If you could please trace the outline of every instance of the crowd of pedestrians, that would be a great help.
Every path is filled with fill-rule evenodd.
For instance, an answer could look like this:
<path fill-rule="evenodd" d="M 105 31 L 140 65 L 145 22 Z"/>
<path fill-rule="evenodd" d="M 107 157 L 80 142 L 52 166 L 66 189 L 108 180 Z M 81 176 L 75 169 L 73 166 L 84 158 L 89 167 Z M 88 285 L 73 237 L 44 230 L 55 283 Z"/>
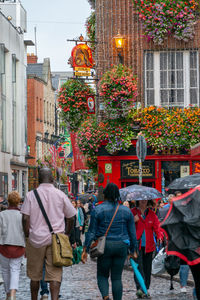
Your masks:
<path fill-rule="evenodd" d="M 72 248 L 81 247 L 82 255 L 82 263 L 86 263 L 92 242 L 100 237 L 106 235 L 106 239 L 104 253 L 97 258 L 97 283 L 102 299 L 109 300 L 109 276 L 111 280 L 113 300 L 121 300 L 123 295 L 122 274 L 126 258 L 131 258 L 138 263 L 138 268 L 144 280 L 147 292 L 145 294 L 138 279 L 134 274 L 137 298 L 151 298 L 149 291 L 151 280 L 152 261 L 157 249 L 164 242 L 165 238 L 160 223 L 166 216 L 173 198 L 181 194 L 169 195 L 167 204 L 162 200 L 155 202 L 146 200 L 121 202 L 119 190 L 115 184 L 109 183 L 104 190 L 104 202 L 99 205 L 96 194 L 92 195 L 84 205 L 80 199 L 76 199 L 72 196 L 68 198 L 65 194 L 54 186 L 54 181 L 51 170 L 43 167 L 39 172 L 39 186 L 37 190 L 52 226 L 54 233 L 64 233 L 68 235 Z M 33 191 L 28 192 L 24 202 L 19 210 L 20 197 L 17 191 L 13 191 L 8 196 L 8 207 L 0 212 L 0 268 L 2 275 L 2 281 L 0 275 L 0 283 L 4 283 L 6 295 L 6 300 L 15 300 L 18 288 L 21 264 L 24 256 L 27 260 L 27 275 L 30 280 L 30 291 L 32 300 L 37 300 L 40 291 L 41 300 L 48 299 L 50 293 L 52 300 L 58 300 L 62 278 L 62 267 L 54 266 L 52 259 L 52 237 Z M 189 271 L 189 266 L 181 259 L 180 273 L 180 292 L 185 293 Z M 192 268 L 194 278 L 199 266 Z M 200 299 L 198 286 L 197 291 L 196 299 Z"/>

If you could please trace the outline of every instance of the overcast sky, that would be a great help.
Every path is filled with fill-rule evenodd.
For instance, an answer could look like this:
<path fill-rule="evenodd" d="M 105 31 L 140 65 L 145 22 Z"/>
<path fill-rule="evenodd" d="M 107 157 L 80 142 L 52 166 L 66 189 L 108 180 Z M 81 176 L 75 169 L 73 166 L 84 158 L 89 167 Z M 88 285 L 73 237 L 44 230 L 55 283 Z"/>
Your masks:
<path fill-rule="evenodd" d="M 51 71 L 67 71 L 71 70 L 70 66 L 66 63 L 71 55 L 71 50 L 75 44 L 71 42 L 67 42 L 67 39 L 72 39 L 80 36 L 81 32 L 85 37 L 85 24 L 86 18 L 90 15 L 91 9 L 87 0 L 20 0 L 27 13 L 27 21 L 28 29 L 24 39 L 30 39 L 35 41 L 34 34 L 34 27 L 36 27 L 37 37 L 37 48 L 38 62 L 43 62 L 43 58 L 49 57 L 51 62 Z M 28 53 L 35 53 L 35 47 L 28 47 Z"/>

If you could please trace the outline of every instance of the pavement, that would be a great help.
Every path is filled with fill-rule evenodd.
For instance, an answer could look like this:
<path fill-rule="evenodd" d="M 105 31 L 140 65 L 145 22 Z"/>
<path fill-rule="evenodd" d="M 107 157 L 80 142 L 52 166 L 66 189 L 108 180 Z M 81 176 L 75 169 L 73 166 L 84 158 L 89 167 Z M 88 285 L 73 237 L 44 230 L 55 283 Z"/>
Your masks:
<path fill-rule="evenodd" d="M 84 265 L 81 263 L 68 268 L 64 268 L 63 275 L 63 279 L 61 287 L 61 300 L 101 300 L 100 294 L 97 286 L 96 277 L 96 263 L 88 259 L 88 262 Z M 152 300 L 192 300 L 192 293 L 193 287 L 188 285 L 186 294 L 180 294 L 180 284 L 174 280 L 174 290 L 170 291 L 170 282 L 166 276 L 162 277 L 156 277 L 152 276 L 151 286 L 149 290 Z M 123 273 L 123 300 L 132 300 L 136 299 L 135 292 L 136 294 L 135 284 L 133 278 L 133 274 L 131 269 L 125 269 Z M 26 262 L 25 258 L 21 270 L 19 288 L 17 295 L 17 300 L 27 300 L 31 299 L 29 285 L 30 281 L 26 276 Z M 4 285 L 0 285 L 0 300 L 5 300 L 5 294 L 3 286 Z M 192 284 L 192 280 L 190 279 L 190 280 Z"/>

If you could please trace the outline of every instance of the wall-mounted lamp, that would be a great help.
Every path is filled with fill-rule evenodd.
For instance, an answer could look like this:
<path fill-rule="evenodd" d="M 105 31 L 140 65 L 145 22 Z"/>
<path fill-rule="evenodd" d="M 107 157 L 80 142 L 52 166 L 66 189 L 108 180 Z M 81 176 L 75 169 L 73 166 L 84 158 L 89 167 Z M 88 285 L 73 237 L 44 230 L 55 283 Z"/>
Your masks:
<path fill-rule="evenodd" d="M 123 63 L 123 53 L 125 38 L 118 32 L 119 33 L 115 36 L 113 38 L 115 42 L 115 47 L 116 47 L 119 59 L 119 61 L 122 65 Z"/>

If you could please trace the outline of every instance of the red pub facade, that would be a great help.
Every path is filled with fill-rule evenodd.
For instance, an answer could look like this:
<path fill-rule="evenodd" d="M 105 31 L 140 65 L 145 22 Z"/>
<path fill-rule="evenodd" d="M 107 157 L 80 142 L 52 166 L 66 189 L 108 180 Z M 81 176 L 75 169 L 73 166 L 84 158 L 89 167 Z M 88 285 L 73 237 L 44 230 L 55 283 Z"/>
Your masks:
<path fill-rule="evenodd" d="M 147 149 L 147 155 L 144 162 L 142 164 L 143 175 L 142 176 L 142 183 L 147 186 L 154 187 L 163 192 L 170 182 L 176 178 L 186 176 L 195 173 L 200 172 L 200 154 L 193 156 L 189 154 L 179 153 L 169 153 L 156 154 L 149 146 Z M 128 152 L 120 151 L 114 155 L 110 155 L 106 150 L 104 145 L 101 146 L 98 153 L 98 173 L 101 174 L 101 184 L 104 188 L 108 182 L 113 182 L 120 188 L 139 183 L 139 161 L 136 154 L 136 140 L 133 140 Z"/>

